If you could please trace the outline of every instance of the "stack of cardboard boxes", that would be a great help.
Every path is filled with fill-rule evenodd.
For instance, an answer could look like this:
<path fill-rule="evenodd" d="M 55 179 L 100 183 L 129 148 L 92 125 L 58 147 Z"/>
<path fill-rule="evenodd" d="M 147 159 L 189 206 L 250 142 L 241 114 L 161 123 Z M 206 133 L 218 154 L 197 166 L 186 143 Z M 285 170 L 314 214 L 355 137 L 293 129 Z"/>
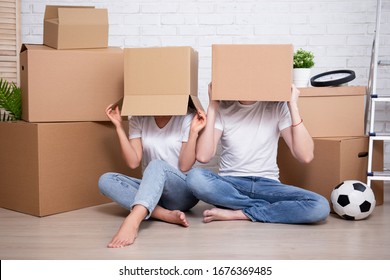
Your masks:
<path fill-rule="evenodd" d="M 302 164 L 295 160 L 283 139 L 279 142 L 278 161 L 280 172 L 280 180 L 284 183 L 302 187 L 320 193 L 329 200 L 333 188 L 345 180 L 358 180 L 366 183 L 368 146 L 368 138 L 364 132 L 365 87 L 357 86 L 343 86 L 339 87 L 313 88 L 300 88 L 299 109 L 305 125 L 314 140 L 315 148 L 314 160 L 308 164 Z M 291 96 L 292 66 L 293 49 L 292 45 L 212 45 L 212 69 L 213 99 L 218 100 L 275 101 L 289 101 Z M 373 156 L 374 160 L 373 164 L 374 170 L 382 170 L 383 164 L 383 143 L 376 143 Z M 383 204 L 383 182 L 373 181 L 372 187 L 378 204 Z"/>
<path fill-rule="evenodd" d="M 99 192 L 97 184 L 99 177 L 106 172 L 112 171 L 140 177 L 140 170 L 130 171 L 124 163 L 115 131 L 104 112 L 107 106 L 123 97 L 123 49 L 108 47 L 108 21 L 107 10 L 90 7 L 73 7 L 47 6 L 45 14 L 44 29 L 44 45 L 22 45 L 20 57 L 20 65 L 22 96 L 22 121 L 12 123 L 0 122 L 0 152 L 2 163 L 0 170 L 1 185 L 0 190 L 0 206 L 6 208 L 38 216 L 44 216 L 108 202 Z"/>

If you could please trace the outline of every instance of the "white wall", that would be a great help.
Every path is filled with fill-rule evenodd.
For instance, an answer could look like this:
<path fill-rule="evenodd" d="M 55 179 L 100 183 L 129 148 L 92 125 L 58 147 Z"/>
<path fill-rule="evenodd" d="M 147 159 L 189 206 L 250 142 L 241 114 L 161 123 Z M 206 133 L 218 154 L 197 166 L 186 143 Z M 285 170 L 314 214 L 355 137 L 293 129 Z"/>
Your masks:
<path fill-rule="evenodd" d="M 154 0 L 88 1 L 66 0 L 61 1 L 21 0 L 22 22 L 22 43 L 42 43 L 44 9 L 46 4 L 81 5 L 92 5 L 108 9 L 110 26 L 109 33 L 109 45 L 125 47 L 172 46 L 186 45 L 191 46 L 199 52 L 199 95 L 203 103 L 207 106 L 207 85 L 211 78 L 211 45 L 215 43 L 293 43 L 295 48 L 303 47 L 314 52 L 316 64 L 313 70 L 313 74 L 336 69 L 353 69 L 358 77 L 350 84 L 355 85 L 367 85 L 368 73 L 373 35 L 375 25 L 377 0 L 210 0 Z M 385 56 L 390 56 L 390 0 L 383 0 L 381 39 L 381 53 Z M 390 132 L 390 104 L 384 104 L 379 109 L 376 125 L 378 131 Z M 390 68 L 379 71 L 378 92 L 390 91 Z M 390 145 L 386 145 L 385 166 L 390 169 Z"/>

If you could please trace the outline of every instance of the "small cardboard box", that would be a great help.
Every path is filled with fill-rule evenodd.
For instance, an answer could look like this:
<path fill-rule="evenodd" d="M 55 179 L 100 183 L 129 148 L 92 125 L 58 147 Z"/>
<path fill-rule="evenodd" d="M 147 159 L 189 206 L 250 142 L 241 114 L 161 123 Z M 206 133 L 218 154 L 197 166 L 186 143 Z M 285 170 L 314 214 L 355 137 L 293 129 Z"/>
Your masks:
<path fill-rule="evenodd" d="M 113 171 L 140 178 L 140 169 L 131 171 L 124 163 L 116 133 L 110 122 L 83 122 L 61 123 L 31 123 L 20 121 L 16 122 L 0 122 L 0 159 L 1 163 L 0 174 L 0 207 L 38 216 L 44 216 L 105 203 L 112 202 L 99 193 L 98 180 L 103 173 Z"/>
<path fill-rule="evenodd" d="M 190 47 L 158 47 L 154 48 L 128 48 L 124 50 L 124 98 L 121 112 L 123 116 L 172 115 L 185 115 L 187 112 L 188 104 L 193 103 L 196 108 L 202 108 L 198 96 L 198 53 Z"/>
<path fill-rule="evenodd" d="M 364 136 L 364 113 L 366 88 L 362 86 L 341 86 L 339 87 L 318 87 L 300 88 L 299 109 L 301 116 L 304 120 L 305 126 L 312 137 L 339 137 Z"/>
<path fill-rule="evenodd" d="M 96 9 L 90 6 L 54 6 L 48 5 L 46 8 L 44 18 L 44 33 L 43 38 L 44 44 L 53 48 L 60 49 L 99 48 L 104 48 L 108 47 L 108 14 L 107 9 Z"/>
<path fill-rule="evenodd" d="M 21 85 L 22 93 L 22 120 L 33 122 L 102 121 L 106 121 L 105 108 L 110 104 L 115 102 L 123 96 L 123 50 L 119 48 L 68 50 L 58 50 L 42 45 L 23 45 L 21 49 L 20 60 Z"/>
<path fill-rule="evenodd" d="M 280 178 L 281 182 L 311 190 L 325 196 L 330 202 L 330 195 L 334 188 L 340 183 L 345 180 L 357 180 L 366 183 L 367 179 L 368 147 L 368 137 L 364 136 L 360 137 L 330 138 L 314 138 L 315 149 L 313 161 L 308 164 L 301 164 L 293 157 L 283 139 L 279 140 L 278 163 L 280 170 Z M 373 166 L 374 170 L 383 170 L 383 141 L 375 141 L 373 156 Z M 376 199 L 377 205 L 383 204 L 383 182 L 379 181 L 372 181 L 372 187 Z"/>
<path fill-rule="evenodd" d="M 291 92 L 293 61 L 293 46 L 289 44 L 283 45 L 212 45 L 212 82 L 213 92 L 212 96 L 213 100 L 229 100 L 252 101 L 289 101 L 291 97 Z"/>

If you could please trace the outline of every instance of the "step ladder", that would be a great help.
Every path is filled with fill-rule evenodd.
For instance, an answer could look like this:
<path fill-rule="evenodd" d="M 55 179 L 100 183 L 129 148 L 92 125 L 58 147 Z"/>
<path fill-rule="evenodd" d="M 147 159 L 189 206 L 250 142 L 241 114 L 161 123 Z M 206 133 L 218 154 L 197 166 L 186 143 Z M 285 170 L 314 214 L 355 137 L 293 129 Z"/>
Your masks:
<path fill-rule="evenodd" d="M 384 102 L 390 102 L 390 95 L 382 94 L 378 94 L 376 90 L 377 84 L 377 77 L 378 67 L 386 66 L 390 66 L 390 61 L 379 60 L 378 56 L 379 50 L 379 39 L 381 18 L 382 0 L 377 0 L 376 23 L 372 48 L 370 68 L 367 91 L 367 95 L 365 113 L 365 119 L 366 133 L 369 137 L 368 163 L 367 168 L 367 185 L 371 187 L 371 181 L 373 180 L 390 181 L 390 172 L 382 171 L 374 171 L 372 166 L 373 158 L 374 141 L 390 141 L 390 133 L 379 133 L 375 132 L 374 123 L 375 125 L 375 112 L 377 103 Z M 369 127 L 366 126 L 369 121 Z"/>

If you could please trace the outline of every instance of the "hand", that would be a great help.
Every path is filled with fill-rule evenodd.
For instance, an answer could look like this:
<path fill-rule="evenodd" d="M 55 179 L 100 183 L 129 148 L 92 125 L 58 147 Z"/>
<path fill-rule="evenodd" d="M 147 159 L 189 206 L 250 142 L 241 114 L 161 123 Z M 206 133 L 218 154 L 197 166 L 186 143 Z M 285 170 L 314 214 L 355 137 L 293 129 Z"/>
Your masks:
<path fill-rule="evenodd" d="M 196 114 L 192 120 L 190 128 L 192 133 L 194 133 L 199 134 L 199 133 L 206 125 L 207 120 L 205 112 L 201 110 L 198 110 Z"/>
<path fill-rule="evenodd" d="M 290 107 L 291 106 L 298 107 L 298 100 L 300 93 L 300 92 L 297 87 L 293 84 L 292 83 L 291 90 L 291 98 L 289 102 Z"/>
<path fill-rule="evenodd" d="M 113 109 L 113 104 L 111 104 L 105 109 L 106 114 L 112 123 L 117 127 L 122 125 L 122 117 L 121 117 L 118 105 L 116 105 Z"/>

